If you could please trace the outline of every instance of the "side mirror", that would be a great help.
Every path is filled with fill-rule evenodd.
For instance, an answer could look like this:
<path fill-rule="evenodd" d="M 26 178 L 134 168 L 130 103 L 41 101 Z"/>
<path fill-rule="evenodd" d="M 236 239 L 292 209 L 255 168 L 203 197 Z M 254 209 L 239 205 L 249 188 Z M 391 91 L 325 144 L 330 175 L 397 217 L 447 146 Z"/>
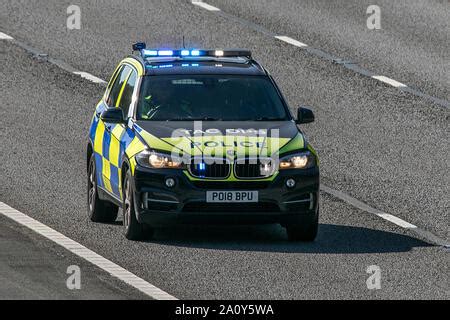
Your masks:
<path fill-rule="evenodd" d="M 303 107 L 299 107 L 298 109 L 298 113 L 296 123 L 298 124 L 302 124 L 314 122 L 315 119 L 313 111 L 307 108 Z"/>
<path fill-rule="evenodd" d="M 107 123 L 122 123 L 124 122 L 122 109 L 120 108 L 115 107 L 113 108 L 108 108 L 103 111 L 100 116 L 101 120 Z"/>

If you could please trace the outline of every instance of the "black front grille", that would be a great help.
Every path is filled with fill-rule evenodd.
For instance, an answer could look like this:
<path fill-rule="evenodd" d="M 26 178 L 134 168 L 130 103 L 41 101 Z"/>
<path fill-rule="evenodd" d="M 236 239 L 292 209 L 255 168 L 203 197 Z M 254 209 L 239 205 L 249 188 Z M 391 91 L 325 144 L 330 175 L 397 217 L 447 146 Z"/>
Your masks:
<path fill-rule="evenodd" d="M 235 166 L 235 173 L 236 177 L 241 178 L 261 178 L 269 176 L 272 174 L 271 169 L 269 173 L 261 172 L 261 167 L 265 165 L 271 166 L 273 163 L 267 160 L 253 159 L 252 160 L 246 159 L 236 161 Z"/>
<path fill-rule="evenodd" d="M 207 162 L 199 163 L 194 163 L 196 162 L 190 164 L 190 171 L 193 176 L 203 178 L 226 178 L 229 176 L 231 167 L 230 164 L 224 161 L 223 163 L 205 163 Z"/>
<path fill-rule="evenodd" d="M 267 202 L 251 203 L 214 203 L 196 202 L 192 202 L 194 203 L 189 203 L 184 206 L 183 209 L 184 212 L 214 212 L 233 213 L 240 212 L 238 213 L 253 212 L 279 212 L 280 210 L 278 205 L 274 203 Z"/>

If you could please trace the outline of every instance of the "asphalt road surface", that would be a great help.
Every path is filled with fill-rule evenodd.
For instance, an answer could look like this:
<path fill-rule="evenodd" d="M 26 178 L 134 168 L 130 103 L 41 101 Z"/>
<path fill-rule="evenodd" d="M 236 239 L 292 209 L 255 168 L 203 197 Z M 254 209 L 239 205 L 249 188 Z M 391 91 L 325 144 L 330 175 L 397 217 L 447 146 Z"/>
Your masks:
<path fill-rule="evenodd" d="M 44 239 L 35 233 L 22 226 L 19 226 L 5 217 L 0 217 L 0 299 L 31 299 L 35 300 L 48 299 L 95 299 L 99 300 L 108 299 L 146 299 L 144 295 L 115 278 L 110 276 L 104 271 L 77 257 L 51 242 Z M 74 267 L 79 269 L 79 283 L 74 277 Z"/>
<path fill-rule="evenodd" d="M 271 34 L 288 36 L 335 56 L 357 62 L 362 68 L 387 76 L 441 101 L 449 101 L 449 72 L 448 68 L 450 5 L 447 1 L 380 1 L 382 30 L 369 30 L 366 26 L 366 1 L 232 1 L 213 0 L 209 3 L 223 11 L 209 11 L 188 1 L 78 1 L 82 19 L 81 30 L 68 30 L 66 25 L 68 1 L 0 1 L 0 31 L 82 71 L 107 80 L 122 57 L 130 53 L 132 42 L 142 40 L 154 47 L 181 47 L 183 34 L 188 47 L 241 47 L 251 49 L 255 57 L 272 73 L 293 109 L 300 105 L 310 105 L 316 114 L 316 122 L 303 127 L 321 157 L 321 182 L 375 208 L 400 218 L 448 242 L 450 178 L 449 173 L 450 109 L 430 99 L 406 92 L 274 38 Z M 154 241 L 146 242 L 127 242 L 122 232 L 121 217 L 113 224 L 88 223 L 85 200 L 85 147 L 88 127 L 95 105 L 102 95 L 103 87 L 72 74 L 27 52 L 13 41 L 0 40 L 0 164 L 0 200 L 71 238 L 178 298 L 263 299 L 424 299 L 449 299 L 448 250 L 386 220 L 357 208 L 327 193 L 322 193 L 319 236 L 313 244 L 288 243 L 283 228 L 276 226 L 201 227 L 185 226 L 158 230 Z M 30 235 L 13 223 L 0 218 L 1 240 L 0 279 L 14 270 L 12 247 L 30 248 L 45 240 Z M 76 297 L 143 298 L 133 289 L 102 282 L 92 275 L 92 281 Z M 48 266 L 63 274 L 59 282 L 49 282 L 49 288 L 61 285 L 68 260 L 59 260 L 56 250 L 44 249 L 49 258 L 56 259 Z M 381 268 L 381 290 L 368 290 L 366 268 L 375 264 Z M 37 290 L 43 297 L 64 298 L 74 293 L 46 289 Z M 81 269 L 104 276 L 100 270 L 80 261 Z M 12 243 L 14 238 L 27 239 L 25 244 Z M 0 289 L 0 298 L 8 298 L 7 291 Z M 27 297 L 24 289 L 17 297 Z M 33 281 L 23 286 L 33 287 Z"/>

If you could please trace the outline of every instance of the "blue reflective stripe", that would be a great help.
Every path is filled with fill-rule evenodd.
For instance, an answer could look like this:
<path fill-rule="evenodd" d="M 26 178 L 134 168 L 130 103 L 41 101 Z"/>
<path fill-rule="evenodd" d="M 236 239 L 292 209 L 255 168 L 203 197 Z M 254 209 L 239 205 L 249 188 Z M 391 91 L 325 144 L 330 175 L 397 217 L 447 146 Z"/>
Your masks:
<path fill-rule="evenodd" d="M 92 143 L 95 139 L 95 135 L 99 120 L 98 117 L 97 117 L 94 115 L 92 120 L 90 129 L 89 136 Z"/>
<path fill-rule="evenodd" d="M 141 132 L 143 130 L 140 126 L 135 123 L 134 124 L 133 126 L 134 128 L 137 132 Z"/>
<path fill-rule="evenodd" d="M 122 163 L 123 159 L 123 157 L 127 148 L 135 137 L 135 133 L 130 128 L 126 127 L 126 129 L 122 136 L 120 146 L 121 149 L 120 150 L 119 163 Z"/>
<path fill-rule="evenodd" d="M 100 154 L 96 153 L 95 154 L 96 173 L 97 186 L 104 187 L 103 179 L 102 174 L 102 157 Z"/>
<path fill-rule="evenodd" d="M 113 193 L 119 197 L 120 198 L 119 190 L 118 187 L 119 183 L 118 178 L 119 178 L 118 173 L 118 168 L 113 165 L 110 164 L 110 180 Z"/>
<path fill-rule="evenodd" d="M 102 147 L 103 157 L 109 160 L 109 152 L 111 137 L 111 133 L 107 130 L 105 129 L 103 137 L 103 145 Z M 113 129 L 111 126 L 111 130 Z"/>

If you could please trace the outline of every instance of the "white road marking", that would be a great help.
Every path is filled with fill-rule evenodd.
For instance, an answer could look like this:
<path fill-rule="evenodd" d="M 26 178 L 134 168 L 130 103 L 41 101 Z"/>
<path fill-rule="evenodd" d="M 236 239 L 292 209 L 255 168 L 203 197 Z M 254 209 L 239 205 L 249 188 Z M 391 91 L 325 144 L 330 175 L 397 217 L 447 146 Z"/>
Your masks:
<path fill-rule="evenodd" d="M 372 78 L 383 82 L 388 84 L 394 87 L 399 88 L 406 87 L 408 86 L 395 80 L 384 76 L 376 75 L 374 76 L 372 76 Z"/>
<path fill-rule="evenodd" d="M 210 11 L 220 11 L 220 9 L 218 8 L 203 2 L 200 0 L 192 0 L 192 4 L 196 5 Z"/>
<path fill-rule="evenodd" d="M 76 255 L 86 260 L 107 272 L 112 276 L 117 278 L 140 291 L 153 299 L 162 300 L 176 300 L 176 298 L 123 268 L 82 245 L 40 222 L 18 211 L 2 202 L 0 202 L 0 213 L 7 217 L 39 234 L 65 248 Z"/>
<path fill-rule="evenodd" d="M 13 40 L 13 37 L 10 36 L 4 33 L 0 32 L 0 40 Z"/>
<path fill-rule="evenodd" d="M 426 231 L 421 229 L 414 225 L 397 217 L 379 210 L 371 207 L 364 203 L 344 193 L 326 186 L 322 185 L 320 190 L 333 195 L 360 209 L 369 213 L 372 213 L 403 228 L 414 229 L 423 236 L 428 238 L 426 239 L 433 243 L 447 243 L 446 240 L 443 240 Z M 391 85 L 395 87 L 407 87 L 406 85 L 397 81 L 384 76 L 377 76 L 371 76 L 373 78 Z M 286 36 L 275 36 L 275 38 L 290 44 L 301 48 L 308 47 L 308 45 Z M 107 82 L 86 72 L 74 71 L 73 73 L 94 82 L 103 84 Z M 201 1 L 192 0 L 192 3 L 211 11 L 220 11 L 220 9 L 207 4 Z M 0 40 L 4 35 L 9 39 L 14 39 L 9 36 L 0 32 Z M 18 44 L 23 47 L 23 44 Z M 28 50 L 30 49 L 26 48 L 24 49 Z"/>
<path fill-rule="evenodd" d="M 286 36 L 275 36 L 276 39 L 283 41 L 290 44 L 301 48 L 308 47 L 308 45 L 294 39 Z"/>
<path fill-rule="evenodd" d="M 399 226 L 408 229 L 417 229 L 417 226 L 414 225 L 408 222 L 390 214 L 384 213 L 377 213 L 377 217 L 378 216 Z"/>
<path fill-rule="evenodd" d="M 380 75 L 376 75 L 372 76 L 366 73 L 374 74 L 369 71 L 363 72 L 365 69 L 358 67 L 358 72 L 355 68 L 356 64 L 352 63 L 350 69 L 357 73 L 365 75 L 377 80 L 381 81 L 392 86 L 396 88 L 405 88 L 410 89 L 408 92 L 418 96 L 432 100 L 436 103 L 448 108 L 449 106 L 448 102 L 444 100 L 428 95 L 416 90 L 414 90 L 402 83 L 388 77 Z M 294 39 L 287 36 L 274 36 L 274 38 L 280 40 L 297 47 L 302 48 L 311 48 L 306 44 Z M 218 8 L 205 3 L 200 0 L 191 0 L 192 4 L 199 6 L 211 11 L 222 11 Z M 270 34 L 271 32 L 266 30 L 262 31 L 263 28 L 253 23 L 247 22 L 241 19 L 240 22 L 245 24 L 251 28 L 255 30 L 261 31 L 266 34 Z M 322 50 L 316 50 L 314 54 L 319 56 L 323 58 L 323 55 L 316 54 Z M 343 64 L 344 65 L 348 68 L 347 65 Z"/>
<path fill-rule="evenodd" d="M 357 208 L 366 212 L 374 214 L 403 228 L 410 229 L 417 229 L 417 226 L 414 225 L 397 217 L 374 208 L 373 208 L 366 204 L 340 191 L 336 190 L 324 185 L 321 185 L 321 190 L 343 200 L 348 203 Z"/>
<path fill-rule="evenodd" d="M 105 83 L 107 82 L 89 73 L 80 71 L 76 71 L 72 73 L 82 76 L 81 77 L 86 79 L 92 82 L 97 83 L 101 83 L 99 84 Z"/>

